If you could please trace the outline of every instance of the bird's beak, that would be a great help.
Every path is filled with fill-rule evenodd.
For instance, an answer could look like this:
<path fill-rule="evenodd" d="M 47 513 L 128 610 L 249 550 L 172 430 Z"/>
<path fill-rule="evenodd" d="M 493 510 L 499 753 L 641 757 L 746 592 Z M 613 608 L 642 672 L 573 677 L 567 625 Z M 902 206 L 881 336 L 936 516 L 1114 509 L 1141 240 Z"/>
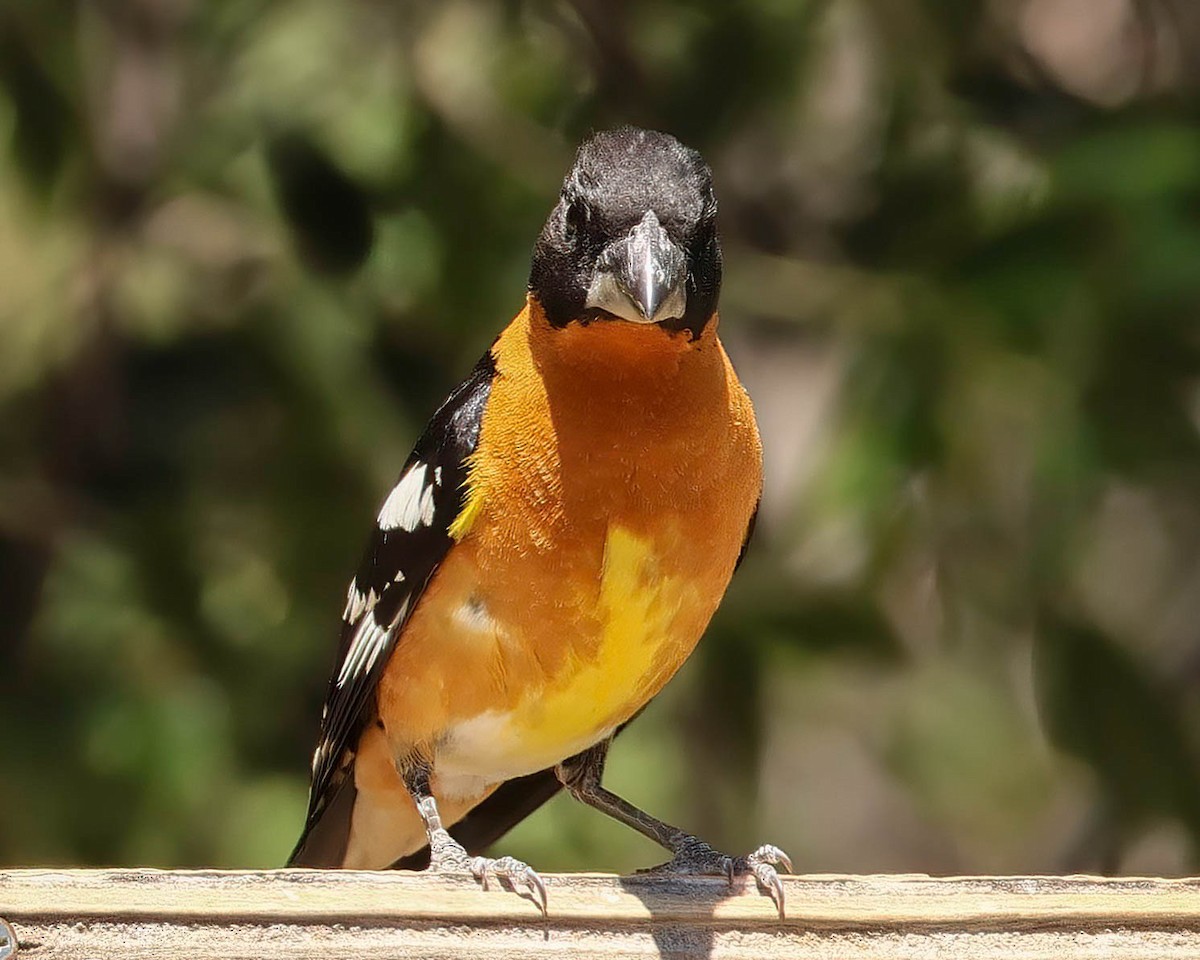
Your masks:
<path fill-rule="evenodd" d="M 585 304 L 590 308 L 599 308 L 623 319 L 639 323 L 654 323 L 683 317 L 686 306 L 687 263 L 685 254 L 669 237 L 652 210 L 624 238 L 611 244 L 600 253 Z"/>

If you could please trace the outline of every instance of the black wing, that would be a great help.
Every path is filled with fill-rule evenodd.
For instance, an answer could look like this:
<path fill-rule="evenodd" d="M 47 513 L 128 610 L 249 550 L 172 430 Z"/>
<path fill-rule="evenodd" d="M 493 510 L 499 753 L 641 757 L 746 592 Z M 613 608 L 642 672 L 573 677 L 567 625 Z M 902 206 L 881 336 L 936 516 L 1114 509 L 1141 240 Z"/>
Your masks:
<path fill-rule="evenodd" d="M 541 771 L 503 783 L 487 798 L 450 829 L 450 833 L 473 855 L 482 854 L 495 842 L 557 794 L 562 787 L 552 767 Z M 423 869 L 428 863 L 429 851 L 426 847 L 421 850 L 398 860 L 394 866 L 404 869 Z M 735 572 L 744 559 L 755 529 L 761 498 L 750 519 L 735 566 Z M 617 729 L 613 737 L 620 734 L 642 711 Z"/>
<path fill-rule="evenodd" d="M 395 485 L 384 502 L 358 572 L 349 587 L 336 664 L 331 677 L 322 716 L 320 736 L 312 761 L 312 782 L 305 828 L 288 865 L 339 866 L 341 853 L 330 853 L 331 846 L 344 848 L 347 823 L 337 823 L 339 838 L 315 840 L 314 831 L 324 818 L 347 820 L 353 800 L 349 772 L 360 734 L 371 713 L 375 691 L 386 662 L 429 581 L 452 544 L 449 527 L 462 510 L 468 458 L 476 449 L 481 421 L 496 371 L 490 349 L 467 378 L 438 409 L 416 444 Z"/>

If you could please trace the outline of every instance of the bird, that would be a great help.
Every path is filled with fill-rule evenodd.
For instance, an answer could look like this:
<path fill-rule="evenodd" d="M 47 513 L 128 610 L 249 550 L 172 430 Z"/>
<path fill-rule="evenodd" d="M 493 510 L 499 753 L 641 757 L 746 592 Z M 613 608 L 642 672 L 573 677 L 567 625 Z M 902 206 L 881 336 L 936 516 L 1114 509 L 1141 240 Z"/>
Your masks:
<path fill-rule="evenodd" d="M 783 914 L 783 889 L 777 868 L 793 870 L 786 853 L 770 843 L 736 858 L 650 815 L 602 786 L 609 745 L 688 659 L 717 608 L 750 538 L 762 493 L 762 449 L 752 405 L 718 337 L 718 301 L 723 271 L 712 172 L 700 154 L 666 133 L 625 127 L 594 133 L 582 143 L 534 247 L 524 306 L 432 417 L 383 502 L 346 600 L 335 664 L 323 707 L 305 824 L 289 866 L 371 869 L 419 866 L 428 850 L 428 870 L 504 879 L 546 908 L 545 883 L 523 861 L 480 853 L 560 789 L 657 842 L 672 854 L 659 873 L 752 876 Z"/>

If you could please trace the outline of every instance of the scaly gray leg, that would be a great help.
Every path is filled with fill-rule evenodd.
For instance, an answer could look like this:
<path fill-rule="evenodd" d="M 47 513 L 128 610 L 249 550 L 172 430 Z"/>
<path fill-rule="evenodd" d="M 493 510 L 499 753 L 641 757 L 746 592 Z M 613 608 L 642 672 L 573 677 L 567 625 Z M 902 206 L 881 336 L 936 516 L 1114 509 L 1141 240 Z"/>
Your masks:
<path fill-rule="evenodd" d="M 472 857 L 460 843 L 454 839 L 443 825 L 430 785 L 431 772 L 427 763 L 419 762 L 409 765 L 397 764 L 397 769 L 424 823 L 430 848 L 430 872 L 469 873 L 481 882 L 486 890 L 489 874 L 516 884 L 524 884 L 545 915 L 547 907 L 547 895 L 545 886 L 539 875 L 525 863 L 512 857 L 491 858 L 480 856 Z"/>
<path fill-rule="evenodd" d="M 775 866 L 780 865 L 790 874 L 793 870 L 792 862 L 784 851 L 770 844 L 763 845 L 747 856 L 731 857 L 716 850 L 700 839 L 651 816 L 600 785 L 611 738 L 565 761 L 556 768 L 556 775 L 572 796 L 639 832 L 672 852 L 673 860 L 644 872 L 698 875 L 725 875 L 731 882 L 735 876 L 751 874 L 774 902 L 782 919 L 784 915 L 784 891 Z"/>

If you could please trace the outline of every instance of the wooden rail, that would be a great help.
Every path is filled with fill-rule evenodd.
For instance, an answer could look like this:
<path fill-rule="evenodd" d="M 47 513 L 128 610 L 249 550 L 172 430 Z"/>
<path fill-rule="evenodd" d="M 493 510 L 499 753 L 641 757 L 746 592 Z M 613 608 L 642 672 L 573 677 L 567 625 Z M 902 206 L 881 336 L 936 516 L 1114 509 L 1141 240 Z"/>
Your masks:
<path fill-rule="evenodd" d="M 0 873 L 0 917 L 16 932 L 16 960 L 166 958 L 241 960 L 253 958 L 490 958 L 530 960 L 558 955 L 576 958 L 698 957 L 807 960 L 843 958 L 1002 958 L 1006 960 L 1104 958 L 1200 958 L 1200 879 L 1171 880 L 1037 877 L 811 876 L 785 878 L 788 918 L 781 922 L 771 901 L 741 884 L 732 892 L 721 878 L 668 879 L 601 875 L 546 875 L 550 912 L 544 918 L 533 902 L 505 889 L 482 890 L 470 879 L 405 873 L 292 871 L 254 872 L 69 871 L 17 870 Z M 0 925 L 0 960 L 5 959 L 4 927 Z"/>

